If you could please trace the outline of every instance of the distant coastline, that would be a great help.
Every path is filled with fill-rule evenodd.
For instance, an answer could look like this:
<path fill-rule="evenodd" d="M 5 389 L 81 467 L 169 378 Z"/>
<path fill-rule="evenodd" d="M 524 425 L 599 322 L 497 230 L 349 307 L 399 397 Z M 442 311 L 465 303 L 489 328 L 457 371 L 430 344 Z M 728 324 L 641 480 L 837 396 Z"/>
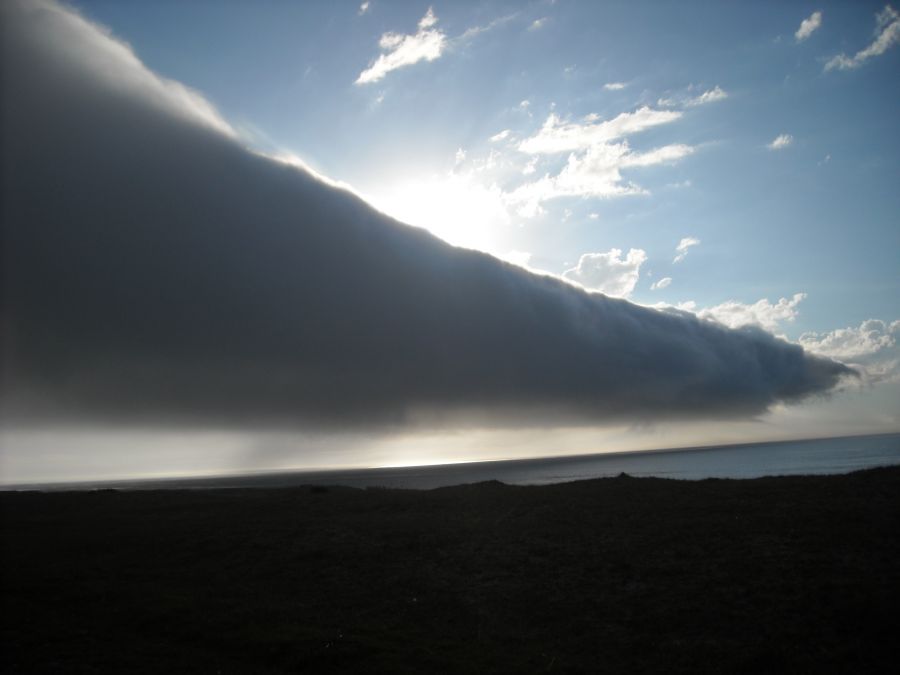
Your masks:
<path fill-rule="evenodd" d="M 443 464 L 388 467 L 262 470 L 209 475 L 111 479 L 62 482 L 33 482 L 2 485 L 0 491 L 55 491 L 107 489 L 137 490 L 289 487 L 300 485 L 340 485 L 352 487 L 392 487 L 414 489 L 425 489 L 492 480 L 514 484 L 544 484 L 609 476 L 624 472 L 642 476 L 680 478 L 694 480 L 708 477 L 747 478 L 768 475 L 788 475 L 844 473 L 860 469 L 900 464 L 900 432 L 773 441 L 621 451 L 602 453 L 475 461 Z M 802 453 L 808 467 L 784 467 L 782 459 Z M 722 468 L 721 461 L 736 457 L 735 453 L 752 450 L 756 453 L 741 455 L 741 462 L 731 471 Z M 747 462 L 766 452 L 770 454 L 771 472 Z M 698 465 L 696 456 L 716 457 L 717 462 L 705 476 L 702 462 Z M 853 462 L 843 465 L 832 461 L 854 451 L 858 455 Z M 821 452 L 803 453 L 811 448 L 822 448 Z M 560 474 L 553 469 L 572 469 Z M 833 464 L 822 465 L 823 458 Z M 680 470 L 678 464 L 691 466 Z"/>

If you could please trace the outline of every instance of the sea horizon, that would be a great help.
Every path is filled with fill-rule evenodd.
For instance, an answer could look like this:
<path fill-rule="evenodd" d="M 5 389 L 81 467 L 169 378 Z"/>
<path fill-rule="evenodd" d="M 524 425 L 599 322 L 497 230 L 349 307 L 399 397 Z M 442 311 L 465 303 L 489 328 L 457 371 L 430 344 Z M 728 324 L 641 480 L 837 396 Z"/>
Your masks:
<path fill-rule="evenodd" d="M 743 479 L 777 475 L 838 474 L 900 463 L 900 432 L 725 444 L 701 445 L 525 458 L 475 460 L 422 465 L 316 468 L 287 468 L 169 476 L 106 478 L 101 480 L 39 481 L 0 484 L 0 491 L 84 491 L 108 489 L 127 490 L 161 490 L 239 488 L 281 488 L 305 486 L 334 486 L 362 488 L 430 489 L 497 480 L 512 485 L 534 485 L 571 482 L 626 474 L 630 476 L 699 480 L 710 478 Z"/>

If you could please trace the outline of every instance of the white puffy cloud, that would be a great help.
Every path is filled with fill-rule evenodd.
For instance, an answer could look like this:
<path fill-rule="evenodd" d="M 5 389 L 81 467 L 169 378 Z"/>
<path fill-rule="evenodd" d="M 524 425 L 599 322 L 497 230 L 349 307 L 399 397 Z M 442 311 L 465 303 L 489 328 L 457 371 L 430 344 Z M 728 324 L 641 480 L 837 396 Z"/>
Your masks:
<path fill-rule="evenodd" d="M 606 143 L 655 126 L 668 123 L 680 118 L 682 113 L 675 111 L 660 111 L 644 106 L 633 112 L 624 112 L 612 119 L 595 123 L 596 116 L 589 116 L 583 124 L 575 122 L 564 122 L 555 114 L 550 114 L 541 129 L 534 135 L 522 141 L 519 145 L 519 150 L 531 154 L 552 154 L 583 149 L 602 143 Z"/>
<path fill-rule="evenodd" d="M 807 297 L 805 293 L 795 293 L 790 300 L 782 297 L 774 304 L 767 299 L 762 299 L 752 304 L 746 304 L 731 300 L 709 308 L 705 308 L 695 312 L 701 319 L 712 319 L 732 328 L 748 325 L 755 325 L 771 332 L 778 330 L 780 322 L 792 322 L 798 314 L 798 304 Z M 685 309 L 689 309 L 693 311 L 692 307 L 684 306 Z"/>
<path fill-rule="evenodd" d="M 831 331 L 804 333 L 795 341 L 809 353 L 840 362 L 853 368 L 861 378 L 847 380 L 843 386 L 873 385 L 883 383 L 900 383 L 900 319 L 890 322 L 877 319 L 864 320 L 858 327 L 839 328 Z M 712 307 L 698 309 L 697 302 L 689 301 L 676 304 L 656 303 L 650 306 L 663 311 L 679 311 L 691 313 L 702 319 L 715 321 L 733 329 L 753 325 L 775 334 L 782 330 L 782 324 L 793 322 L 799 313 L 798 305 L 807 297 L 805 293 L 796 293 L 790 299 L 782 297 L 775 304 L 764 298 L 751 304 L 730 300 Z M 650 289 L 663 288 L 663 279 L 653 285 Z"/>
<path fill-rule="evenodd" d="M 370 4 L 369 0 L 365 0 L 367 1 L 362 2 L 360 6 L 359 5 L 358 14 L 361 15 L 367 13 L 370 8 Z"/>
<path fill-rule="evenodd" d="M 555 191 L 561 195 L 582 196 L 607 196 L 629 192 L 638 192 L 639 188 L 631 184 L 623 185 L 619 170 L 623 167 L 632 166 L 645 166 L 662 161 L 664 157 L 674 158 L 685 152 L 677 148 L 673 149 L 661 148 L 645 154 L 632 153 L 626 141 L 618 144 L 602 144 L 591 147 L 584 153 L 580 155 L 572 153 L 569 157 L 566 165 L 555 178 L 551 179 Z"/>
<path fill-rule="evenodd" d="M 795 33 L 795 39 L 799 42 L 803 41 L 810 37 L 821 25 L 822 21 L 822 11 L 815 11 L 807 18 L 803 20 Z"/>
<path fill-rule="evenodd" d="M 425 30 L 433 27 L 437 22 L 437 18 L 433 11 L 433 8 L 429 7 L 426 13 L 417 25 L 420 30 Z"/>
<path fill-rule="evenodd" d="M 512 165 L 507 156 L 495 149 L 491 149 L 486 157 L 472 160 L 473 171 L 479 173 L 490 173 L 497 169 L 507 168 Z"/>
<path fill-rule="evenodd" d="M 771 150 L 781 150 L 791 145 L 794 139 L 792 135 L 783 133 L 779 135 L 766 146 Z"/>
<path fill-rule="evenodd" d="M 372 83 L 380 80 L 393 70 L 422 61 L 433 61 L 440 57 L 447 44 L 447 37 L 440 29 L 434 29 L 438 19 L 430 7 L 418 24 L 418 30 L 413 36 L 389 32 L 382 35 L 379 45 L 383 52 L 370 66 L 361 72 L 354 84 L 358 85 Z"/>
<path fill-rule="evenodd" d="M 664 277 L 655 282 L 651 286 L 651 290 L 660 290 L 665 288 L 669 286 L 672 281 L 672 277 Z"/>
<path fill-rule="evenodd" d="M 593 197 L 606 198 L 634 194 L 646 194 L 641 187 L 631 182 L 625 182 L 621 174 L 621 169 L 631 167 L 642 167 L 676 161 L 692 153 L 693 147 L 679 144 L 661 147 L 644 153 L 632 152 L 627 142 L 617 143 L 601 143 L 590 147 L 581 154 L 571 153 L 566 164 L 556 176 L 547 175 L 536 181 L 521 186 L 506 195 L 506 199 L 522 217 L 532 217 L 542 212 L 541 204 L 545 201 L 560 197 Z"/>
<path fill-rule="evenodd" d="M 865 385 L 900 381 L 900 319 L 890 322 L 877 319 L 864 320 L 858 327 L 848 327 L 820 333 L 810 332 L 802 334 L 796 342 L 809 353 L 838 361 L 852 367 L 862 376 L 862 380 L 848 380 L 848 386 L 854 386 L 853 382 Z M 806 293 L 796 293 L 790 298 L 780 298 L 775 304 L 764 298 L 751 305 L 731 300 L 712 307 L 699 309 L 693 300 L 673 305 L 658 303 L 651 306 L 663 310 L 677 310 L 690 312 L 702 319 L 712 320 L 731 328 L 753 325 L 773 333 L 781 330 L 783 323 L 793 322 L 799 313 L 798 306 L 806 297 Z M 661 279 L 654 287 L 663 287 Z"/>
<path fill-rule="evenodd" d="M 858 328 L 849 327 L 837 329 L 826 333 L 809 332 L 802 334 L 798 341 L 813 352 L 842 361 L 852 361 L 862 356 L 870 355 L 883 349 L 895 346 L 897 337 L 900 337 L 900 320 L 889 323 L 874 319 L 870 319 L 861 323 Z"/>
<path fill-rule="evenodd" d="M 647 106 L 632 112 L 625 112 L 609 120 L 600 121 L 596 114 L 587 115 L 581 122 L 564 122 L 555 114 L 551 113 L 539 131 L 519 144 L 518 150 L 533 155 L 548 155 L 570 152 L 567 162 L 556 175 L 546 174 L 538 180 L 522 185 L 506 194 L 506 200 L 522 217 L 532 217 L 542 212 L 542 202 L 559 197 L 608 197 L 647 193 L 639 185 L 624 181 L 620 170 L 632 167 L 644 167 L 677 161 L 693 152 L 695 148 L 682 144 L 671 144 L 641 153 L 631 151 L 628 141 L 611 142 L 633 133 L 678 119 L 681 112 L 653 110 Z M 534 171 L 535 164 L 532 160 L 523 171 L 526 175 Z"/>
<path fill-rule="evenodd" d="M 535 173 L 536 169 L 536 166 L 538 159 L 537 157 L 532 157 L 528 162 L 522 170 L 522 175 L 529 175 Z"/>
<path fill-rule="evenodd" d="M 685 106 L 693 107 L 726 99 L 728 96 L 727 92 L 717 85 L 713 89 L 706 91 L 699 95 L 685 102 Z"/>
<path fill-rule="evenodd" d="M 687 256 L 689 248 L 700 244 L 701 243 L 699 239 L 692 237 L 686 237 L 681 239 L 676 248 L 676 255 L 672 263 L 677 263 L 683 260 Z"/>
<path fill-rule="evenodd" d="M 615 91 L 624 89 L 628 85 L 623 82 L 611 82 L 604 84 L 603 89 L 610 91 Z"/>
<path fill-rule="evenodd" d="M 601 292 L 607 295 L 618 297 L 628 297 L 638 282 L 640 266 L 648 259 L 644 250 L 632 248 L 623 259 L 621 249 L 614 248 L 605 253 L 586 253 L 581 256 L 577 265 L 563 273 L 563 278 L 577 283 L 589 290 Z"/>
<path fill-rule="evenodd" d="M 683 144 L 673 144 L 664 146 L 642 153 L 630 153 L 625 156 L 620 166 L 625 167 L 642 167 L 673 162 L 677 161 L 693 153 L 694 147 Z"/>
<path fill-rule="evenodd" d="M 854 56 L 849 57 L 843 53 L 836 55 L 827 62 L 824 69 L 828 71 L 835 69 L 842 70 L 854 69 L 862 65 L 871 58 L 882 54 L 900 41 L 900 16 L 890 5 L 886 5 L 884 9 L 876 15 L 876 22 L 875 39 L 866 47 L 858 52 Z"/>
<path fill-rule="evenodd" d="M 803 347 L 812 353 L 834 359 L 855 367 L 865 375 L 865 380 L 869 383 L 900 381 L 900 350 L 897 343 L 900 338 L 900 319 L 890 322 L 874 319 L 869 319 L 861 323 L 859 327 L 846 327 L 823 333 L 808 332 L 801 335 L 798 341 Z"/>

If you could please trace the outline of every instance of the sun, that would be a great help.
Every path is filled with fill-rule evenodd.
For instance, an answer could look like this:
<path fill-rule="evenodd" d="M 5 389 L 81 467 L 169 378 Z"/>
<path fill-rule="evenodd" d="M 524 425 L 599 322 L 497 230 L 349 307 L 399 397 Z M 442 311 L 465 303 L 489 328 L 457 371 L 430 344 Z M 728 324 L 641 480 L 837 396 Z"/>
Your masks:
<path fill-rule="evenodd" d="M 485 185 L 467 175 L 452 174 L 426 179 L 413 179 L 397 182 L 369 196 L 371 203 L 378 209 L 402 222 L 425 229 L 452 245 L 497 254 L 505 252 L 504 246 L 510 219 L 503 198 L 502 190 L 496 185 Z"/>

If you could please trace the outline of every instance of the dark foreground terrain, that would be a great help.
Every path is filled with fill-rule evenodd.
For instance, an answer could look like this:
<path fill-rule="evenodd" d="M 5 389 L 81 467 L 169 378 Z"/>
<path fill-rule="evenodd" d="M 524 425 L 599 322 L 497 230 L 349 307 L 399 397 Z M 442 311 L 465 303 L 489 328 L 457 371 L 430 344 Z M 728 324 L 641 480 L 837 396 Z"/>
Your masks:
<path fill-rule="evenodd" d="M 294 672 L 893 672 L 900 655 L 900 468 L 836 476 L 686 482 L 622 477 L 540 487 L 513 487 L 492 483 L 424 491 L 329 488 L 2 494 L 3 542 L 3 659 L 6 672 L 140 672 L 261 673 Z"/>

